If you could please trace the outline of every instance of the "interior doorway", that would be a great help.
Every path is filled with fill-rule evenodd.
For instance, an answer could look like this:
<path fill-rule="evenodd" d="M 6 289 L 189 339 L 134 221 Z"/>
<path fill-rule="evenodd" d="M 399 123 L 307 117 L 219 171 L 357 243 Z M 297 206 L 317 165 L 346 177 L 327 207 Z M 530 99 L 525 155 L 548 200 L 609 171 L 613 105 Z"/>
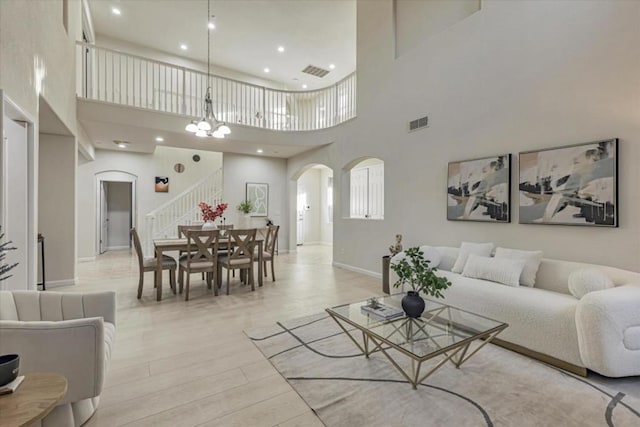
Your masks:
<path fill-rule="evenodd" d="M 100 219 L 99 254 L 112 250 L 129 249 L 131 244 L 130 231 L 133 226 L 133 182 L 106 181 L 100 181 Z"/>
<path fill-rule="evenodd" d="M 96 177 L 95 198 L 96 202 L 95 209 L 95 254 L 101 254 L 110 250 L 126 249 L 131 247 L 130 229 L 137 226 L 137 176 L 127 172 L 111 170 L 97 173 Z"/>
<path fill-rule="evenodd" d="M 297 180 L 296 215 L 296 245 L 319 245 L 332 246 L 333 242 L 333 170 L 323 165 L 314 165 L 301 174 Z"/>

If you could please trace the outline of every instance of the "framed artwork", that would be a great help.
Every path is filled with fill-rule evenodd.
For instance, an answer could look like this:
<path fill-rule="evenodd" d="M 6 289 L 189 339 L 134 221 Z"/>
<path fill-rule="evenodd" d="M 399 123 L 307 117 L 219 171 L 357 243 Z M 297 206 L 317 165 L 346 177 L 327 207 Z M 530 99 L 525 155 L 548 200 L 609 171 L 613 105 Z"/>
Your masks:
<path fill-rule="evenodd" d="M 452 162 L 448 163 L 447 196 L 447 220 L 453 220 L 510 223 L 510 172 L 511 154 L 502 155 L 471 160 Z"/>
<path fill-rule="evenodd" d="M 597 226 L 618 227 L 617 169 L 618 151 L 618 139 L 606 140 L 542 150 L 523 152 L 519 154 L 519 222 L 523 224 L 551 224 Z"/>
<path fill-rule="evenodd" d="M 155 179 L 155 192 L 162 192 L 167 193 L 169 190 L 169 177 L 156 176 Z"/>
<path fill-rule="evenodd" d="M 246 182 L 246 200 L 252 202 L 254 206 L 254 210 L 251 214 L 252 217 L 266 217 L 268 214 L 268 205 L 269 187 L 267 183 L 252 183 Z"/>

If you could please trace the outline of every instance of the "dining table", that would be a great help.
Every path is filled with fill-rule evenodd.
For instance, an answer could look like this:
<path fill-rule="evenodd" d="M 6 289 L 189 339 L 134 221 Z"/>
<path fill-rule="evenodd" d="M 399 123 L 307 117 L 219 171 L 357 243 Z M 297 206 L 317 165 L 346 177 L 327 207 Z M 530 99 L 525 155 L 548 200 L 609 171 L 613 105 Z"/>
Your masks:
<path fill-rule="evenodd" d="M 157 301 L 161 301 L 162 297 L 162 257 L 164 252 L 181 251 L 187 251 L 188 238 L 164 238 L 154 240 L 155 255 L 157 262 L 156 272 L 155 276 L 156 284 Z M 260 287 L 263 286 L 263 250 L 265 237 L 257 232 L 255 239 L 258 255 L 258 283 Z M 226 248 L 230 246 L 233 248 L 234 242 L 227 236 L 221 236 L 218 241 L 220 247 Z"/>

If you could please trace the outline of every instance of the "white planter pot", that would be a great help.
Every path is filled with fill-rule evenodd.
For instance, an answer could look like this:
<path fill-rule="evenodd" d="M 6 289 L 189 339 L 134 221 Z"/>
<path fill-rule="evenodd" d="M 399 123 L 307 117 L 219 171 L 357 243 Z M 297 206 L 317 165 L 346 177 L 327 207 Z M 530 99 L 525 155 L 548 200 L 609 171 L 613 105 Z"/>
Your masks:
<path fill-rule="evenodd" d="M 235 228 L 242 229 L 247 229 L 251 228 L 251 218 L 250 214 L 246 214 L 240 213 L 238 224 L 239 225 Z"/>
<path fill-rule="evenodd" d="M 214 230 L 217 228 L 214 222 L 212 221 L 208 221 L 204 223 L 202 227 L 202 230 Z"/>

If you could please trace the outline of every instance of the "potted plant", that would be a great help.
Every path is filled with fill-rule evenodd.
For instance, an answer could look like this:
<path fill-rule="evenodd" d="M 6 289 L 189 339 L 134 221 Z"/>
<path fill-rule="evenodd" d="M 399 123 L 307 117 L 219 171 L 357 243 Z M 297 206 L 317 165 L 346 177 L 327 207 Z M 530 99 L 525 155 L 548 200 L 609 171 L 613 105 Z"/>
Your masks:
<path fill-rule="evenodd" d="M 250 228 L 250 213 L 254 211 L 255 207 L 251 200 L 246 200 L 237 205 L 237 210 L 242 213 L 239 223 L 240 228 Z"/>
<path fill-rule="evenodd" d="M 9 265 L 5 263 L 6 256 L 8 252 L 17 248 L 9 246 L 13 243 L 10 241 L 6 242 L 2 242 L 4 235 L 1 231 L 1 225 L 0 228 L 0 281 L 4 280 L 12 276 L 6 274 L 18 265 L 18 263 L 11 264 Z"/>
<path fill-rule="evenodd" d="M 451 282 L 443 277 L 436 275 L 437 269 L 429 266 L 430 261 L 424 258 L 424 252 L 418 247 L 408 248 L 404 253 L 404 256 L 395 261 L 391 265 L 391 269 L 398 275 L 398 280 L 394 283 L 394 287 L 398 287 L 406 284 L 410 286 L 412 290 L 408 291 L 406 296 L 402 298 L 402 307 L 408 317 L 413 318 L 419 318 L 425 307 L 425 302 L 420 296 L 420 292 L 427 295 L 437 298 L 442 298 L 443 296 L 441 292 L 451 286 Z"/>

